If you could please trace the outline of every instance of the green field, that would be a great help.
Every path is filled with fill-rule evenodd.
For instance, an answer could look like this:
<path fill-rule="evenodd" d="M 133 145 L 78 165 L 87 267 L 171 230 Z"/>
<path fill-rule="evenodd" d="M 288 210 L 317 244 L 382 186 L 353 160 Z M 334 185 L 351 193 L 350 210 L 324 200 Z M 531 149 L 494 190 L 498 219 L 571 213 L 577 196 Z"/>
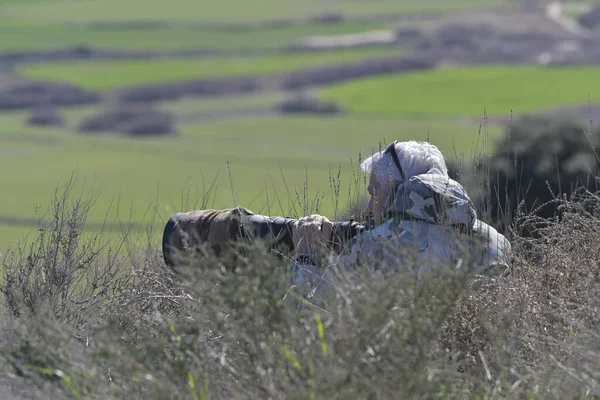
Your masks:
<path fill-rule="evenodd" d="M 204 190 L 216 176 L 216 190 L 208 205 L 218 208 L 241 204 L 260 212 L 287 214 L 296 210 L 302 214 L 302 204 L 297 204 L 295 190 L 303 197 L 303 187 L 308 177 L 308 195 L 310 199 L 322 198 L 321 212 L 333 217 L 334 205 L 329 184 L 330 167 L 337 177 L 337 167 L 342 166 L 342 193 L 339 207 L 345 206 L 352 175 L 351 159 L 356 163 L 360 152 L 368 154 L 384 136 L 387 141 L 409 139 L 424 140 L 428 138 L 450 156 L 454 148 L 464 152 L 467 159 L 482 145 L 485 134 L 494 139 L 501 134 L 501 129 L 493 127 L 479 137 L 477 125 L 463 125 L 441 121 L 436 122 L 398 117 L 373 119 L 349 116 L 334 118 L 248 118 L 215 123 L 182 126 L 180 137 L 174 138 L 140 140 L 112 137 L 82 136 L 62 131 L 43 130 L 21 127 L 21 116 L 6 116 L 0 130 L 0 170 L 12 172 L 0 174 L 0 184 L 4 192 L 17 194 L 0 198 L 0 208 L 15 216 L 33 218 L 36 206 L 47 206 L 56 184 L 64 184 L 74 172 L 79 176 L 78 182 L 84 189 L 99 188 L 101 193 L 96 206 L 90 214 L 89 222 L 102 222 L 108 213 L 110 222 L 118 216 L 122 220 L 147 221 L 147 210 L 157 204 L 156 211 L 162 219 L 201 200 Z M 191 187 L 191 202 L 182 202 L 182 194 Z M 232 193 L 227 164 L 229 160 L 233 189 Z M 287 183 L 292 194 L 291 203 L 285 187 Z M 110 204 L 120 198 L 119 208 L 114 204 L 109 211 Z M 271 203 L 267 205 L 266 185 Z M 279 194 L 281 204 L 276 200 L 275 191 Z"/>
<path fill-rule="evenodd" d="M 238 23 L 257 22 L 269 19 L 295 19 L 323 13 L 340 13 L 350 16 L 404 12 L 436 11 L 462 9 L 507 7 L 510 3 L 500 0 L 484 2 L 477 0 L 462 0 L 450 2 L 438 0 L 425 0 L 420 2 L 381 0 L 367 2 L 352 0 L 341 2 L 311 0 L 300 2 L 288 0 L 261 0 L 257 2 L 248 2 L 244 0 L 229 0 L 218 2 L 207 2 L 192 0 L 176 0 L 169 2 L 153 0 L 81 0 L 1 0 L 0 8 L 0 51 L 13 51 L 55 49 L 76 46 L 90 46 L 98 48 L 147 50 L 166 49 L 225 49 L 274 48 L 286 46 L 305 36 L 351 33 L 392 27 L 390 23 L 346 21 L 334 24 L 305 24 L 286 26 L 264 27 L 248 31 L 218 30 L 206 25 L 217 22 Z M 141 28 L 126 24 L 131 21 L 142 22 L 168 22 L 173 25 Z M 107 28 L 85 25 L 89 22 L 122 22 L 126 25 Z M 191 26 L 177 23 L 192 23 Z"/>
<path fill-rule="evenodd" d="M 57 110 L 66 118 L 67 126 L 60 129 L 26 127 L 27 112 L 3 113 L 0 135 L 0 188 L 11 195 L 0 197 L 0 216 L 34 218 L 37 206 L 47 207 L 57 185 L 65 183 L 75 172 L 78 190 L 101 189 L 100 195 L 88 218 L 91 223 L 131 220 L 143 224 L 157 218 L 159 228 L 172 213 L 202 206 L 221 208 L 241 204 L 261 213 L 295 215 L 304 214 L 304 184 L 308 184 L 308 210 L 314 212 L 319 198 L 319 212 L 334 218 L 337 208 L 330 182 L 342 165 L 339 209 L 343 209 L 352 195 L 349 190 L 359 158 L 371 154 L 381 140 L 431 140 L 450 158 L 460 157 L 469 160 L 482 151 L 492 152 L 494 141 L 503 134 L 503 128 L 492 124 L 479 133 L 478 121 L 483 112 L 509 120 L 510 109 L 517 113 L 570 104 L 586 103 L 600 74 L 598 68 L 547 69 L 535 67 L 496 66 L 445 70 L 368 78 L 317 90 L 326 97 L 337 100 L 350 111 L 338 117 L 239 117 L 234 111 L 272 107 L 286 96 L 280 93 L 213 99 L 186 99 L 156 104 L 178 116 L 177 137 L 137 139 L 106 135 L 80 135 L 74 130 L 81 119 L 113 106 L 106 104 Z M 135 0 L 0 0 L 0 51 L 47 50 L 79 45 L 124 50 L 222 49 L 270 49 L 286 46 L 308 35 L 345 33 L 395 27 L 393 22 L 346 21 L 338 24 L 306 24 L 235 31 L 216 29 L 211 23 L 252 23 L 273 19 L 296 19 L 328 12 L 340 12 L 347 16 L 502 7 L 511 6 L 509 1 L 460 0 L 456 1 L 332 0 L 278 0 L 205 2 L 194 0 L 151 1 Z M 62 62 L 16 65 L 13 70 L 22 77 L 72 83 L 91 90 L 106 91 L 127 86 L 244 75 L 259 75 L 398 54 L 407 49 L 393 46 L 381 48 L 247 57 L 200 57 L 185 59 Z M 32 227 L 0 224 L 0 248 Z M 231 119 L 200 123 L 204 115 L 225 111 L 234 113 Z M 128 21 L 169 23 L 145 28 L 126 25 Z M 118 27 L 91 26 L 90 22 L 122 22 Z M 215 185 L 209 197 L 202 199 L 214 179 Z M 413 26 L 419 21 L 405 21 L 403 27 Z M 5 69 L 2 76 L 10 76 L 12 69 Z"/>
<path fill-rule="evenodd" d="M 488 1 L 474 0 L 422 0 L 418 2 L 406 0 L 346 0 L 342 2 L 315 0 L 296 1 L 292 0 L 224 0 L 211 2 L 194 0 L 172 0 L 167 2 L 156 0 L 96 0 L 80 1 L 56 0 L 24 1 L 8 0 L 2 10 L 5 15 L 12 18 L 30 20 L 79 21 L 101 21 L 163 20 L 182 21 L 235 22 L 290 18 L 299 18 L 326 13 L 341 12 L 345 15 L 350 16 L 400 12 L 439 11 L 499 7 L 506 7 L 511 3 L 499 0 Z"/>
<path fill-rule="evenodd" d="M 196 29 L 185 26 L 156 27 L 151 29 L 118 26 L 107 28 L 52 22 L 17 21 L 2 17 L 0 12 L 0 51 L 14 51 L 56 49 L 77 46 L 89 46 L 100 49 L 145 50 L 174 50 L 207 49 L 233 50 L 242 49 L 268 49 L 286 47 L 304 37 L 315 35 L 328 35 L 360 32 L 387 28 L 390 24 L 362 23 L 352 22 L 329 25 L 311 25 L 307 24 L 282 27 L 264 28 L 248 31 L 229 31 L 205 29 Z"/>
<path fill-rule="evenodd" d="M 209 57 L 190 59 L 165 59 L 118 61 L 101 61 L 61 62 L 26 65 L 17 69 L 20 75 L 27 78 L 50 80 L 60 82 L 69 82 L 84 88 L 99 90 L 108 90 L 124 86 L 195 79 L 202 79 L 235 76 L 259 75 L 330 64 L 356 61 L 381 56 L 397 55 L 401 52 L 396 48 L 372 48 L 370 49 L 344 50 L 337 51 L 250 57 Z"/>
<path fill-rule="evenodd" d="M 61 132 L 35 132 L 29 129 L 16 129 L 18 134 L 5 134 L 0 140 L 4 150 L 0 156 L 0 166 L 3 171 L 13 171 L 16 164 L 20 167 L 14 173 L 1 175 L 0 183 L 7 193 L 18 193 L 18 196 L 5 196 L 0 203 L 11 215 L 33 218 L 37 206 L 44 208 L 49 204 L 55 187 L 66 182 L 74 171 L 79 177 L 76 193 L 95 187 L 101 189 L 101 194 L 90 215 L 90 223 L 100 223 L 108 212 L 108 222 L 132 220 L 145 223 L 155 216 L 159 222 L 157 229 L 173 212 L 201 207 L 205 183 L 207 187 L 217 177 L 216 192 L 207 205 L 220 208 L 242 203 L 258 212 L 281 214 L 301 213 L 302 207 L 295 199 L 297 190 L 302 198 L 303 184 L 308 176 L 310 199 L 322 198 L 321 212 L 333 215 L 333 197 L 329 187 L 330 165 L 335 176 L 337 165 L 343 164 L 341 208 L 347 200 L 351 173 L 350 157 L 356 159 L 362 143 L 364 149 L 372 145 L 371 138 L 359 130 L 361 121 L 355 119 L 312 121 L 297 119 L 286 121 L 272 120 L 252 120 L 187 127 L 178 141 L 164 140 L 139 141 L 114 138 L 91 138 L 71 137 Z M 425 139 L 429 128 L 433 139 L 445 144 L 445 149 L 450 151 L 449 138 L 453 132 L 465 131 L 466 135 L 476 137 L 476 128 L 393 120 L 366 123 L 389 137 L 412 138 L 417 129 Z M 0 247 L 5 247 L 33 228 L 0 225 Z M 349 141 L 346 145 L 335 144 L 336 135 L 326 136 L 327 132 L 343 132 L 342 128 L 354 137 L 337 134 Z M 236 200 L 234 204 L 227 168 L 227 159 L 231 162 L 233 186 Z M 321 152 L 315 152 L 312 143 L 316 138 L 325 139 Z M 298 132 L 309 129 L 312 135 L 298 141 Z M 269 191 L 271 202 L 270 209 L 266 202 L 265 185 Z M 263 132 L 262 137 L 248 137 L 247 132 Z M 293 206 L 285 187 L 286 181 L 291 193 Z M 394 136 L 396 124 L 404 127 Z M 282 202 L 275 200 L 275 191 Z M 263 146 L 268 139 L 270 146 Z M 289 136 L 278 133 L 289 132 Z"/>
<path fill-rule="evenodd" d="M 395 115 L 399 114 L 412 115 L 481 116 L 485 108 L 488 115 L 509 116 L 511 111 L 515 114 L 537 111 L 552 107 L 584 104 L 590 99 L 592 103 L 597 102 L 593 82 L 600 80 L 600 67 L 587 67 L 486 66 L 482 67 L 469 67 L 366 78 L 321 89 L 325 97 L 339 101 L 352 112 Z M 287 56 L 273 56 L 246 58 L 210 58 L 202 60 L 163 60 L 56 63 L 29 65 L 19 69 L 21 75 L 30 78 L 70 82 L 89 89 L 106 90 L 126 85 L 173 81 L 197 78 L 209 78 L 230 75 L 249 75 L 287 70 L 330 63 L 364 59 L 395 53 L 389 49 L 365 49 Z M 550 84 L 554 90 L 547 91 Z"/>
<path fill-rule="evenodd" d="M 200 124 L 180 124 L 178 137 L 139 140 L 115 137 L 78 135 L 70 129 L 47 130 L 24 127 L 25 112 L 4 115 L 0 133 L 0 169 L 14 173 L 1 175 L 0 184 L 9 193 L 20 195 L 0 198 L 0 207 L 15 216 L 33 217 L 36 206 L 47 205 L 57 184 L 66 181 L 75 171 L 89 188 L 93 184 L 101 188 L 101 194 L 89 220 L 95 223 L 102 221 L 108 213 L 108 220 L 130 220 L 145 224 L 154 215 L 161 224 L 174 212 L 199 207 L 206 189 L 216 177 L 216 188 L 203 206 L 221 208 L 241 204 L 261 213 L 294 215 L 303 213 L 303 186 L 308 179 L 309 210 L 315 211 L 315 199 L 320 198 L 320 213 L 335 217 L 335 204 L 330 186 L 330 174 L 337 175 L 337 166 L 342 165 L 342 194 L 339 205 L 342 210 L 349 198 L 348 192 L 352 179 L 351 158 L 355 167 L 360 153 L 367 154 L 382 140 L 431 140 L 450 158 L 470 159 L 483 148 L 490 153 L 494 140 L 502 135 L 502 128 L 491 125 L 479 135 L 477 122 L 485 105 L 491 115 L 503 115 L 498 110 L 505 106 L 518 112 L 562 105 L 569 102 L 578 103 L 578 89 L 586 99 L 589 84 L 597 72 L 595 68 L 557 69 L 506 67 L 467 68 L 368 79 L 320 90 L 351 108 L 351 114 L 335 117 L 247 117 Z M 191 115 L 195 113 L 271 106 L 283 98 L 281 94 L 217 99 L 192 99 L 160 103 L 160 107 L 179 115 Z M 83 117 L 98 112 L 98 105 L 63 110 L 71 128 Z M 7 243 L 11 236 L 26 229 L 7 226 L 0 229 L 0 243 Z M 542 86 L 554 80 L 562 93 L 544 92 Z M 401 93 L 412 93 L 409 101 Z M 372 101 L 360 103 L 361 97 Z"/>
<path fill-rule="evenodd" d="M 207 113 L 216 113 L 225 111 L 229 112 L 233 112 L 237 110 L 243 110 L 261 108 L 271 108 L 290 96 L 283 93 L 277 92 L 269 92 L 264 94 L 260 94 L 242 95 L 230 97 L 229 96 L 213 98 L 184 98 L 177 100 L 159 102 L 155 103 L 159 108 L 177 115 L 192 116 L 196 113 L 202 112 Z"/>
<path fill-rule="evenodd" d="M 600 67 L 579 67 L 493 66 L 467 67 L 362 79 L 320 90 L 325 96 L 339 101 L 354 112 L 382 115 L 409 114 L 416 115 L 481 116 L 485 107 L 488 115 L 509 116 L 511 111 L 515 114 L 537 111 L 560 106 L 586 104 L 590 98 L 592 103 L 598 103 L 600 99 L 600 87 L 596 86 L 600 78 Z"/>

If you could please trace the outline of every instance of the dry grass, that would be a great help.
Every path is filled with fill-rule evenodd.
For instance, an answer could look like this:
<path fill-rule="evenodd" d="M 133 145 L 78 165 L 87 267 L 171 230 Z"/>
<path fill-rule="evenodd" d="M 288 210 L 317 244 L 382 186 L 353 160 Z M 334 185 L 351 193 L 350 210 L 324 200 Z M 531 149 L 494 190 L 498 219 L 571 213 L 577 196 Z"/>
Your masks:
<path fill-rule="evenodd" d="M 250 254 L 236 257 L 236 272 L 226 267 L 235 258 L 194 260 L 177 275 L 165 267 L 160 254 L 152 246 L 137 252 L 125 235 L 120 247 L 108 248 L 101 235 L 83 240 L 81 234 L 90 201 L 80 197 L 72 201 L 68 189 L 58 194 L 35 242 L 4 255 L 4 278 L 0 286 L 3 308 L 0 360 L 0 391 L 24 398 L 48 397 L 59 398 L 203 399 L 208 398 L 359 398 L 568 398 L 600 395 L 598 319 L 600 231 L 597 210 L 600 198 L 590 193 L 564 202 L 561 220 L 547 222 L 535 238 L 513 237 L 515 256 L 510 276 L 475 281 L 463 271 L 442 271 L 424 285 L 416 285 L 408 276 L 385 280 L 361 279 L 342 283 L 310 305 L 299 301 L 287 275 L 286 263 L 257 246 Z M 525 218 L 512 227 L 518 233 L 520 224 L 532 223 Z"/>

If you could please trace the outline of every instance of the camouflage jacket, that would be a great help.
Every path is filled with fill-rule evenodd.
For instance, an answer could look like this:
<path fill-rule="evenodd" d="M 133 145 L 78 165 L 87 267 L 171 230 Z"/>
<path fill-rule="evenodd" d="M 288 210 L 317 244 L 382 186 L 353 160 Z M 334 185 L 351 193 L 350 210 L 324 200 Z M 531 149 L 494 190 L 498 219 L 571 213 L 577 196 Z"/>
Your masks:
<path fill-rule="evenodd" d="M 341 254 L 329 257 L 327 265 L 316 266 L 309 257 L 301 257 L 290 264 L 295 282 L 308 281 L 323 277 L 324 271 L 328 265 L 334 264 L 347 270 L 366 263 L 376 271 L 384 272 L 400 268 L 410 268 L 417 279 L 421 279 L 436 268 L 450 265 L 467 267 L 476 272 L 483 272 L 487 270 L 508 269 L 508 259 L 511 248 L 509 241 L 492 227 L 478 219 L 474 206 L 463 187 L 457 182 L 445 176 L 432 174 L 422 174 L 411 178 L 399 186 L 393 196 L 389 197 L 386 209 L 387 215 L 384 223 L 357 236 Z"/>

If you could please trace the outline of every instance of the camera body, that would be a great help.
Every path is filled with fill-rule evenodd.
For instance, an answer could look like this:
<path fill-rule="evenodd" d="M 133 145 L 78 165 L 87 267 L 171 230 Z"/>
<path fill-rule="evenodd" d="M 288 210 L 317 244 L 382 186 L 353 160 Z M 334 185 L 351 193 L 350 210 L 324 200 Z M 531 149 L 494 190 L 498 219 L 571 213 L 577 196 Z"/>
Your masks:
<path fill-rule="evenodd" d="M 352 220 L 350 221 L 341 221 L 333 223 L 333 237 L 332 244 L 333 248 L 336 252 L 340 252 L 345 245 L 351 240 L 359 234 L 363 232 L 369 228 L 365 225 Z"/>

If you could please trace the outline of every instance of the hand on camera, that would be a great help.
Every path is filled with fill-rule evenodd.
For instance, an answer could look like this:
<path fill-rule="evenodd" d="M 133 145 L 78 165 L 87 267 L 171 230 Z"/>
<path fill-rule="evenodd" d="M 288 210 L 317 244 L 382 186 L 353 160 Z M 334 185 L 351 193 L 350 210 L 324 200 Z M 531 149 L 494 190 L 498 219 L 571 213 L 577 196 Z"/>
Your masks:
<path fill-rule="evenodd" d="M 316 214 L 300 218 L 294 225 L 293 232 L 293 240 L 296 251 L 296 254 L 321 256 L 325 254 L 331 242 L 333 231 L 333 224 L 325 217 Z"/>

